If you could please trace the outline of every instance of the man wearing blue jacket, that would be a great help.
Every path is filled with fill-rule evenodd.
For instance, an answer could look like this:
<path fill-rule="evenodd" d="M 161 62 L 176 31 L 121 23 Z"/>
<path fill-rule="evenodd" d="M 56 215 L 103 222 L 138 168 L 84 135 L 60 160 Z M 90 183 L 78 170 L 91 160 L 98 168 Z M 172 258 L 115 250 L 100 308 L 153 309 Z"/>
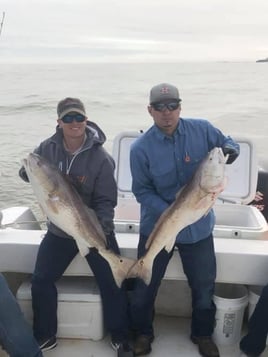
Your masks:
<path fill-rule="evenodd" d="M 155 124 L 133 143 L 130 154 L 131 171 L 133 180 L 132 189 L 137 200 L 141 205 L 140 234 L 138 249 L 138 257 L 144 255 L 146 242 L 158 219 L 165 209 L 170 206 L 175 199 L 176 194 L 191 178 L 201 162 L 214 147 L 221 147 L 225 155 L 229 154 L 227 163 L 231 164 L 239 154 L 239 145 L 230 137 L 225 135 L 206 120 L 200 119 L 185 119 L 180 117 L 181 109 L 181 100 L 178 89 L 172 84 L 162 83 L 151 88 L 148 110 Z M 183 266 L 192 294 L 192 308 L 191 339 L 193 343 L 197 344 L 201 355 L 207 357 L 219 357 L 219 350 L 211 338 L 214 328 L 216 307 L 212 300 L 216 275 L 216 261 L 212 234 L 215 222 L 214 210 L 210 210 L 207 215 L 184 229 L 178 234 L 175 245 L 179 251 Z M 142 281 L 137 279 L 131 302 L 133 328 L 136 332 L 136 337 L 134 345 L 134 352 L 136 356 L 148 354 L 151 350 L 151 343 L 154 339 L 153 324 L 154 301 L 162 278 L 173 252 L 168 253 L 163 249 L 154 260 L 152 279 L 148 286 Z"/>

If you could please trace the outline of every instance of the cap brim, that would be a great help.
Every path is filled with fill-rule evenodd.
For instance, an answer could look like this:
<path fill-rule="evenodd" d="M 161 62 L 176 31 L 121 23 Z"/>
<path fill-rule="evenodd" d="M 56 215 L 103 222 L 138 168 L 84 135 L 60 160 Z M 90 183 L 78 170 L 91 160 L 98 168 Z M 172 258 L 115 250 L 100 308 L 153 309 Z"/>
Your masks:
<path fill-rule="evenodd" d="M 69 108 L 64 111 L 60 114 L 59 119 L 61 119 L 67 114 L 73 112 L 78 113 L 85 116 L 86 118 L 86 113 L 82 110 L 78 109 L 74 107 L 73 108 Z"/>
<path fill-rule="evenodd" d="M 169 100 L 173 100 L 178 102 L 179 103 L 183 100 L 180 98 L 162 98 L 156 101 L 152 101 L 151 100 L 150 105 L 152 104 L 161 102 Z"/>

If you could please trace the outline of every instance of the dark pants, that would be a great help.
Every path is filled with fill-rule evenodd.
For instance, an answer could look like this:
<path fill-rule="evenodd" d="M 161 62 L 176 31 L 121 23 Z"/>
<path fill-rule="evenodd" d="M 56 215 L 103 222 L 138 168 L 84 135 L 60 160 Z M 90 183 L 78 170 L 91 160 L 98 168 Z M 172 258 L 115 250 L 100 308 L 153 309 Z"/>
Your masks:
<path fill-rule="evenodd" d="M 266 341 L 268 330 L 268 284 L 263 289 L 260 297 L 257 303 L 253 313 L 249 321 L 248 330 L 248 334 L 241 339 L 240 346 L 241 350 L 247 354 L 259 355 L 265 350 L 266 346 Z"/>
<path fill-rule="evenodd" d="M 182 261 L 184 272 L 187 278 L 192 294 L 192 313 L 191 336 L 211 336 L 214 330 L 216 309 L 212 299 L 214 291 L 216 275 L 216 262 L 213 239 L 212 235 L 207 238 L 196 243 L 190 244 L 177 244 L 180 256 Z M 168 254 L 164 249 L 156 256 L 153 266 L 151 283 L 147 286 L 141 279 L 137 279 L 133 290 L 131 294 L 131 317 L 133 328 L 139 334 L 153 336 L 153 326 L 154 304 L 158 289 L 167 267 L 169 261 L 173 254 L 173 250 Z M 144 254 L 147 237 L 141 236 L 138 248 L 138 256 L 140 257 Z"/>
<path fill-rule="evenodd" d="M 39 339 L 49 338 L 57 334 L 57 290 L 54 282 L 60 279 L 66 269 L 78 252 L 76 242 L 72 239 L 58 237 L 48 231 L 45 236 L 40 245 L 37 257 L 36 264 L 32 280 L 32 304 L 34 316 L 33 325 L 35 337 Z M 103 307 L 105 324 L 113 339 L 120 342 L 126 340 L 128 331 L 128 323 L 127 308 L 128 310 L 127 295 L 124 286 L 118 288 L 115 282 L 109 265 L 105 259 L 98 254 L 97 250 L 93 248 L 85 258 L 93 272 L 100 290 Z M 117 254 L 119 251 L 118 246 L 113 233 L 106 238 L 109 239 L 109 245 Z"/>

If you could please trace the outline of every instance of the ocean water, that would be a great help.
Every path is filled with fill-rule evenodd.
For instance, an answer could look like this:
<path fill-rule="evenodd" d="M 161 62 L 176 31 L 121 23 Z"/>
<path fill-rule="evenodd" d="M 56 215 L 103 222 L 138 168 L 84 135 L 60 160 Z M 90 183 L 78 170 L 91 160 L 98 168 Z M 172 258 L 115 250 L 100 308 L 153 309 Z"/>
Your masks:
<path fill-rule="evenodd" d="M 111 152 L 113 138 L 121 131 L 146 130 L 153 122 L 147 111 L 148 97 L 150 87 L 161 82 L 169 82 L 178 86 L 182 99 L 182 117 L 206 118 L 226 134 L 236 137 L 249 137 L 255 143 L 260 165 L 268 170 L 268 63 L 192 63 L 144 64 L 140 63 L 122 64 L 113 63 L 111 64 L 66 64 L 62 65 L 42 64 L 0 64 L 0 205 L 0 209 L 16 205 L 36 206 L 30 185 L 23 182 L 18 176 L 22 158 L 44 139 L 53 133 L 56 125 L 56 106 L 58 101 L 67 96 L 79 97 L 85 104 L 89 120 L 95 121 L 103 129 L 107 136 L 106 148 Z"/>

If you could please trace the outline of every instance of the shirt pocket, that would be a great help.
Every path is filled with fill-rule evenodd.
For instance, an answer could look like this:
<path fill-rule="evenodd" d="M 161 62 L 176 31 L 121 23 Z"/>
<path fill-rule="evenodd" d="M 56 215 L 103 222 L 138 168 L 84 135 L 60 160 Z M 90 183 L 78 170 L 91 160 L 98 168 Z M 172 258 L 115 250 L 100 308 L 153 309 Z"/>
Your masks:
<path fill-rule="evenodd" d="M 151 173 L 154 184 L 157 190 L 172 188 L 172 187 L 177 186 L 178 181 L 177 177 L 176 168 L 174 161 L 166 159 L 161 162 L 158 162 L 151 166 Z"/>

